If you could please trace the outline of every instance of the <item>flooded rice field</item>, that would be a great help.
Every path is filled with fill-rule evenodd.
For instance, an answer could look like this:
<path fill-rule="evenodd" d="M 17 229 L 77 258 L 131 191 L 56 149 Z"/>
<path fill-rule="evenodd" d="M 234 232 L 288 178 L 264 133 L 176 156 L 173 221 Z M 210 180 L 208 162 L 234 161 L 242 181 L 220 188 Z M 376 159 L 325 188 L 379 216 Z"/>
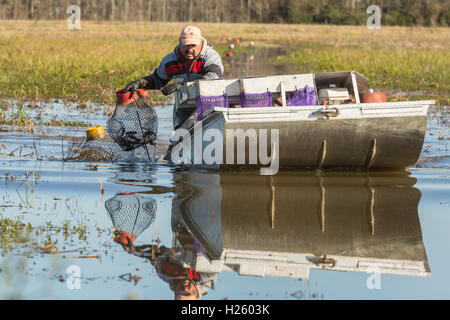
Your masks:
<path fill-rule="evenodd" d="M 430 112 L 424 147 L 418 164 L 404 172 L 283 172 L 271 177 L 248 171 L 188 171 L 169 165 L 163 160 L 172 128 L 172 106 L 155 107 L 160 121 L 158 142 L 153 161 L 148 161 L 143 150 L 128 154 L 114 162 L 80 162 L 62 161 L 73 138 L 81 139 L 85 134 L 83 127 L 52 127 L 36 125 L 31 132 L 8 125 L 0 125 L 0 243 L 0 299 L 172 299 L 192 294 L 186 283 L 187 279 L 196 284 L 195 298 L 210 299 L 331 299 L 450 298 L 448 270 L 450 242 L 450 160 L 448 146 L 450 136 L 449 121 L 445 112 Z M 94 125 L 104 125 L 111 112 L 107 107 L 79 107 L 53 102 L 38 105 L 28 113 L 31 119 L 82 121 Z"/>

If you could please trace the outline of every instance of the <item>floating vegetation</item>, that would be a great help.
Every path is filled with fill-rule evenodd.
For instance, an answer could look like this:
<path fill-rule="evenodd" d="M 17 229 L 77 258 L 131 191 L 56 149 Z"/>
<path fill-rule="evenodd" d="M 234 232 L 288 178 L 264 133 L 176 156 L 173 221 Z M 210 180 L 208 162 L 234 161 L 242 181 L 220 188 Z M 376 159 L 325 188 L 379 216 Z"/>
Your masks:
<path fill-rule="evenodd" d="M 20 221 L 16 220 L 12 220 L 7 218 L 0 218 L 0 240 L 1 246 L 4 251 L 8 251 L 11 247 L 11 243 L 25 243 L 30 241 L 31 234 L 32 228 L 30 224 L 25 224 Z"/>
<path fill-rule="evenodd" d="M 1 248 L 4 253 L 19 247 L 25 247 L 35 252 L 38 252 L 51 254 L 67 252 L 68 251 L 62 251 L 57 247 L 58 240 L 72 240 L 76 239 L 83 242 L 87 241 L 88 229 L 86 224 L 80 221 L 75 225 L 71 225 L 69 221 L 65 221 L 62 226 L 54 225 L 50 221 L 38 226 L 33 226 L 29 223 L 25 223 L 20 219 L 13 219 L 0 216 L 0 242 Z M 98 237 L 102 236 L 105 231 L 102 226 L 97 226 Z M 78 250 L 72 250 L 68 252 L 78 252 Z M 109 234 L 113 235 L 110 230 Z"/>

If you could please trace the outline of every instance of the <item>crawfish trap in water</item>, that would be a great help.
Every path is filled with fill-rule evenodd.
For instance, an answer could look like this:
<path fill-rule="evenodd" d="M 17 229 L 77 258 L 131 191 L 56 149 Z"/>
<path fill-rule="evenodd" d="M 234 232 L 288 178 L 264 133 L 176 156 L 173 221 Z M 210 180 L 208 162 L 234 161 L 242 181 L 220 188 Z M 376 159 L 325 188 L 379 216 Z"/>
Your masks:
<path fill-rule="evenodd" d="M 73 140 L 72 143 L 67 152 L 63 157 L 65 161 L 78 161 L 99 162 L 112 161 L 121 157 L 125 154 L 121 147 L 112 139 L 106 135 L 102 126 L 86 129 L 86 139 L 82 141 Z"/>
<path fill-rule="evenodd" d="M 124 92 L 124 90 L 117 92 L 117 102 L 115 110 L 111 117 L 107 122 L 107 134 L 125 151 L 130 151 L 138 148 L 142 146 L 146 147 L 147 144 L 155 145 L 158 127 L 158 118 L 156 113 L 151 106 L 146 103 L 145 99 L 148 95 L 148 91 L 139 89 L 133 95 L 129 92 Z"/>
<path fill-rule="evenodd" d="M 71 161 L 91 161 L 96 162 L 113 161 L 121 158 L 128 152 L 143 146 L 146 149 L 148 158 L 151 159 L 147 148 L 147 144 L 155 145 L 157 136 L 158 124 L 158 118 L 156 113 L 151 106 L 146 103 L 145 99 L 148 95 L 148 91 L 139 89 L 133 94 L 122 90 L 116 93 L 117 97 L 116 107 L 113 114 L 107 121 L 107 136 L 102 126 L 90 128 L 86 130 L 87 139 L 84 141 L 74 141 L 68 151 L 68 154 L 63 156 L 64 160 Z"/>

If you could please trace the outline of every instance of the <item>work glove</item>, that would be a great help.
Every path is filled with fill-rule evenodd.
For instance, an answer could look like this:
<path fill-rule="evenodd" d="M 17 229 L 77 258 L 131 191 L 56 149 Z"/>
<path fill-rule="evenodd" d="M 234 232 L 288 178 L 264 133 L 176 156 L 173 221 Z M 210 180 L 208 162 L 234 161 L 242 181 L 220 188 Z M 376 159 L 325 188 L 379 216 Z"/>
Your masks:
<path fill-rule="evenodd" d="M 131 82 L 125 87 L 124 91 L 126 92 L 130 92 L 130 98 L 133 97 L 137 89 L 150 89 L 151 87 L 151 78 L 149 77 L 143 77 L 145 78 L 138 79 Z"/>
<path fill-rule="evenodd" d="M 165 86 L 161 89 L 161 92 L 166 96 L 167 96 L 173 93 L 177 90 L 181 88 L 183 85 L 183 79 L 174 79 L 173 82 Z"/>

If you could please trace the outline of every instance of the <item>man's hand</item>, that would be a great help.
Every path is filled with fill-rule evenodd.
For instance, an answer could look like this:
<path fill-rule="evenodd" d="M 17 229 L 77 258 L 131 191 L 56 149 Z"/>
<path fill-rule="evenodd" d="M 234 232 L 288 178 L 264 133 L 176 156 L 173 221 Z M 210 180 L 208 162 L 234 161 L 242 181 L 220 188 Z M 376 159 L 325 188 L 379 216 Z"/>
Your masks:
<path fill-rule="evenodd" d="M 125 88 L 124 91 L 126 92 L 130 92 L 130 97 L 133 97 L 136 91 L 136 90 L 140 88 L 140 80 L 141 79 L 130 82 Z"/>
<path fill-rule="evenodd" d="M 170 95 L 171 94 L 182 87 L 184 82 L 183 79 L 174 79 L 173 82 L 165 86 L 161 89 L 161 92 L 166 96 Z"/>
<path fill-rule="evenodd" d="M 126 92 L 130 92 L 130 97 L 133 97 L 137 89 L 150 89 L 151 87 L 151 80 L 149 77 L 145 77 L 131 82 L 125 87 L 124 91 Z"/>

